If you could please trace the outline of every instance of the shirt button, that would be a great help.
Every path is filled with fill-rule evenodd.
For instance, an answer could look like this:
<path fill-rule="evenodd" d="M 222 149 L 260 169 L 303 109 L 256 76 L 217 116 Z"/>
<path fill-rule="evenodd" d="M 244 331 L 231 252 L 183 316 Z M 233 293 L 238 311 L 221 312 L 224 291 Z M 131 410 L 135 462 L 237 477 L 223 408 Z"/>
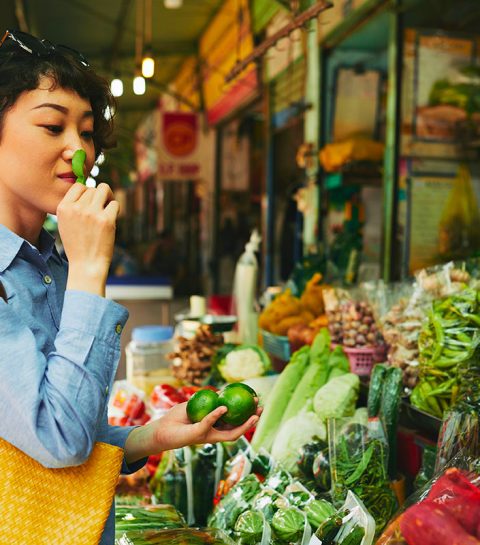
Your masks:
<path fill-rule="evenodd" d="M 118 334 L 120 334 L 122 332 L 123 328 L 121 324 L 119 323 L 118 323 L 115 328 L 115 332 Z"/>
<path fill-rule="evenodd" d="M 52 283 L 52 279 L 49 275 L 45 275 L 43 278 L 44 283 L 48 285 Z"/>

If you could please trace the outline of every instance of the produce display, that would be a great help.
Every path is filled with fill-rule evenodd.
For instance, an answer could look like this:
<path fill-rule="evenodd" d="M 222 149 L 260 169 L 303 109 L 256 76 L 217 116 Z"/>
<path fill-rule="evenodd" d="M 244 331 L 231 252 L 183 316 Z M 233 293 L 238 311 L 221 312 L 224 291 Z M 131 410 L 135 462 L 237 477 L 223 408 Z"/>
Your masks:
<path fill-rule="evenodd" d="M 344 291 L 321 284 L 321 275 L 314 275 L 297 298 L 286 289 L 261 314 L 261 328 L 288 341 L 292 354 L 281 373 L 274 372 L 267 350 L 253 344 L 226 344 L 206 326 L 201 326 L 193 339 L 180 338 L 172 358 L 172 373 L 181 385 L 157 384 L 149 396 L 124 383 L 116 383 L 109 407 L 109 423 L 119 425 L 135 424 L 161 417 L 173 406 L 186 402 L 187 416 L 193 424 L 201 421 L 220 405 L 228 408 L 217 427 L 239 426 L 255 414 L 258 402 L 264 409 L 256 428 L 235 442 L 192 446 L 165 452 L 148 463 L 142 474 L 122 478 L 117 491 L 116 544 L 194 543 L 224 543 L 228 545 L 414 545 L 433 543 L 480 545 L 479 498 L 480 451 L 478 444 L 480 397 L 480 295 L 476 283 L 462 265 L 450 264 L 418 273 L 413 286 L 387 286 Z M 397 425 L 407 412 L 413 427 L 417 416 L 435 421 L 441 430 L 438 443 Z M 408 471 L 407 490 L 421 489 L 392 522 L 392 518 L 405 497 L 398 488 L 404 470 Z M 418 448 L 409 434 L 418 439 L 424 455 L 414 470 L 413 448 Z M 355 362 L 354 352 L 372 355 L 364 369 Z M 458 456 L 468 456 L 468 474 Z M 385 358 L 374 364 L 383 349 Z"/>
<path fill-rule="evenodd" d="M 290 328 L 296 327 L 296 329 L 292 329 L 293 341 L 295 341 L 295 336 L 308 334 L 308 337 L 304 337 L 307 342 L 306 344 L 311 344 L 315 335 L 321 327 L 325 326 L 324 312 L 323 291 L 328 286 L 321 284 L 322 276 L 320 273 L 315 273 L 307 283 L 305 289 L 300 297 L 293 296 L 290 288 L 286 290 L 272 301 L 261 314 L 259 318 L 259 328 L 277 335 L 284 336 L 288 334 Z"/>

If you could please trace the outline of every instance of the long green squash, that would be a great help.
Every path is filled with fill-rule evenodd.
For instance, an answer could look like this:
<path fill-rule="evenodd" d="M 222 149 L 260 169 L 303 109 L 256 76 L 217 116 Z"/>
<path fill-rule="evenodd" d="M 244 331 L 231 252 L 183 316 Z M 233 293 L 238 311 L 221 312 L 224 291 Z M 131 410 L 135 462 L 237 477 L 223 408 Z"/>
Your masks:
<path fill-rule="evenodd" d="M 288 404 L 293 393 L 309 365 L 310 353 L 310 346 L 304 346 L 292 355 L 291 361 L 287 365 L 276 381 L 272 390 L 266 401 L 263 412 L 258 424 L 251 443 L 253 449 L 257 451 L 261 448 L 270 449 L 280 425 L 283 413 Z"/>
<path fill-rule="evenodd" d="M 330 371 L 328 366 L 328 362 L 330 355 L 330 337 L 327 329 L 322 329 L 316 336 L 312 345 L 310 356 L 310 364 L 297 386 L 289 402 L 282 419 L 282 423 L 295 416 L 311 402 L 317 390 L 327 382 Z"/>

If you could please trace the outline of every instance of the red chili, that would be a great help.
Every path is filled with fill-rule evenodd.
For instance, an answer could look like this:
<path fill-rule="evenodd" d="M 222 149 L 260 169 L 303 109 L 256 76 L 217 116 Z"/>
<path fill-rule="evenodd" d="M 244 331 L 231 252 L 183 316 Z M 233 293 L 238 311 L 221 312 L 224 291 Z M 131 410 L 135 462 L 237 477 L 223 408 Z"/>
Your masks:
<path fill-rule="evenodd" d="M 186 397 L 169 384 L 161 384 L 156 386 L 155 386 L 151 394 L 150 400 L 153 407 L 157 409 L 168 409 L 182 402 L 186 401 Z"/>

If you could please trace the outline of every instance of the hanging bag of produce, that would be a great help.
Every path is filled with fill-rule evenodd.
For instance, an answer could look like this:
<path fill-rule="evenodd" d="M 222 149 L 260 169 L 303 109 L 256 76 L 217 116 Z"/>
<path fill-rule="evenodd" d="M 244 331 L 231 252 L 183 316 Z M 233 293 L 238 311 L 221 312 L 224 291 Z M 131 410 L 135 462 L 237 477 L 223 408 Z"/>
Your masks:
<path fill-rule="evenodd" d="M 473 188 L 469 168 L 465 165 L 461 165 L 459 169 L 440 221 L 439 232 L 439 252 L 442 258 L 451 259 L 459 259 L 470 256 L 480 250 L 480 216 L 477 202 Z"/>

